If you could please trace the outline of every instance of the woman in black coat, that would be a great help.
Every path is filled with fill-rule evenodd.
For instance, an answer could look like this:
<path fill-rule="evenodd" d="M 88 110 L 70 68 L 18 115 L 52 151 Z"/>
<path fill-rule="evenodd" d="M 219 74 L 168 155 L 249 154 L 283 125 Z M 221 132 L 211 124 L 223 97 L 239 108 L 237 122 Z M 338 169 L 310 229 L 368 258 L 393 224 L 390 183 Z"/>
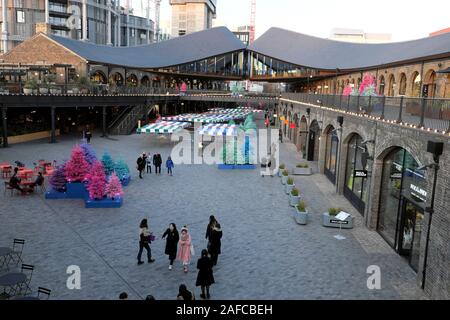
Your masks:
<path fill-rule="evenodd" d="M 211 256 L 211 260 L 212 260 L 214 266 L 217 265 L 218 255 L 221 254 L 221 244 L 222 232 L 221 227 L 219 223 L 216 223 L 216 224 L 210 232 L 209 241 L 208 251 Z"/>
<path fill-rule="evenodd" d="M 162 237 L 163 240 L 167 237 L 165 250 L 165 254 L 169 256 L 170 263 L 169 266 L 169 270 L 172 270 L 173 263 L 176 258 L 177 252 L 177 248 L 179 240 L 179 234 L 176 225 L 173 223 L 171 223 L 168 228 L 164 233 Z"/>
<path fill-rule="evenodd" d="M 200 296 L 202 299 L 210 298 L 209 288 L 211 284 L 215 283 L 213 272 L 213 264 L 211 260 L 208 256 L 208 250 L 202 250 L 202 254 L 201 258 L 197 261 L 197 269 L 199 270 L 196 282 L 196 286 L 201 286 L 201 290 L 202 292 Z M 205 293 L 205 288 L 206 290 L 206 296 Z"/>

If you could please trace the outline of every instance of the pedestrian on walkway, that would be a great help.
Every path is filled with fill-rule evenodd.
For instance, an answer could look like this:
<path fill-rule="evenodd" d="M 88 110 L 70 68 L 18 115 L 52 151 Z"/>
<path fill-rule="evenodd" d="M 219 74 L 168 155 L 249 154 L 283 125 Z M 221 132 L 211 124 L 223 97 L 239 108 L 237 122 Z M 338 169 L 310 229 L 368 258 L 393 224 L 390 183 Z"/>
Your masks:
<path fill-rule="evenodd" d="M 194 294 L 190 292 L 184 284 L 181 284 L 179 288 L 179 292 L 177 296 L 177 300 L 183 300 L 190 301 L 195 300 L 195 298 Z"/>
<path fill-rule="evenodd" d="M 173 175 L 172 170 L 174 168 L 174 164 L 170 156 L 169 156 L 166 162 L 166 166 L 168 170 L 168 174 L 171 176 Z"/>
<path fill-rule="evenodd" d="M 213 264 L 212 260 L 208 256 L 208 250 L 202 250 L 202 255 L 200 259 L 198 259 L 197 265 L 198 273 L 196 283 L 196 287 L 200 286 L 202 292 L 200 296 L 203 299 L 210 299 L 210 294 L 209 290 L 211 285 L 215 282 L 213 274 Z M 206 290 L 206 296 L 205 293 L 205 288 Z"/>
<path fill-rule="evenodd" d="M 155 174 L 161 174 L 161 170 L 162 160 L 161 155 L 158 153 L 153 156 L 153 164 L 155 168 Z"/>
<path fill-rule="evenodd" d="M 149 152 L 148 155 L 146 159 L 146 173 L 148 174 L 152 174 L 152 158 Z"/>
<path fill-rule="evenodd" d="M 149 229 L 147 219 L 143 219 L 140 224 L 139 235 L 139 252 L 137 258 L 138 262 L 138 266 L 144 263 L 141 259 L 143 250 L 145 248 L 147 252 L 148 263 L 152 263 L 155 261 L 152 257 L 150 245 L 152 240 L 152 235 Z"/>
<path fill-rule="evenodd" d="M 174 261 L 177 255 L 177 248 L 179 240 L 179 234 L 176 225 L 173 223 L 171 223 L 168 228 L 164 233 L 162 237 L 163 240 L 167 237 L 165 250 L 165 254 L 169 256 L 169 260 L 170 262 L 169 266 L 169 270 L 172 270 L 173 264 Z"/>
<path fill-rule="evenodd" d="M 208 245 L 209 247 L 210 236 L 211 232 L 216 224 L 217 222 L 216 217 L 215 219 L 214 215 L 211 215 L 209 221 L 208 225 L 207 226 L 205 237 L 208 241 Z"/>
<path fill-rule="evenodd" d="M 190 235 L 186 226 L 184 226 L 181 230 L 181 236 L 180 236 L 178 252 L 177 259 L 183 263 L 183 269 L 186 274 L 188 271 L 188 266 L 191 260 L 193 251 L 192 243 L 192 239 Z"/>
<path fill-rule="evenodd" d="M 216 266 L 217 265 L 218 255 L 221 254 L 221 239 L 223 234 L 221 229 L 221 225 L 217 222 L 216 224 L 212 230 L 210 236 L 210 240 L 208 250 L 209 254 L 211 255 L 211 259 L 214 266 Z"/>
<path fill-rule="evenodd" d="M 141 155 L 137 160 L 137 169 L 139 172 L 139 178 L 142 179 L 143 179 L 142 174 L 145 168 L 146 162 L 144 159 L 143 155 Z"/>
<path fill-rule="evenodd" d="M 283 143 L 283 133 L 281 127 L 279 130 L 279 138 L 281 143 Z"/>
<path fill-rule="evenodd" d="M 85 138 L 88 144 L 89 142 L 90 144 L 90 141 L 92 137 L 92 133 L 91 133 L 89 125 L 87 125 L 85 131 Z"/>

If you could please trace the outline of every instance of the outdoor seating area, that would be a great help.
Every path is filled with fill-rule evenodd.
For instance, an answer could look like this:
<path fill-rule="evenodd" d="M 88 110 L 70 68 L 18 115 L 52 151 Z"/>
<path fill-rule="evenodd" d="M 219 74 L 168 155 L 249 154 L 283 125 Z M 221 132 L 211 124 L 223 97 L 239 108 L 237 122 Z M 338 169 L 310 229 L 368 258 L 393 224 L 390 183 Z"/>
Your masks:
<path fill-rule="evenodd" d="M 56 160 L 48 161 L 42 159 L 33 163 L 33 169 L 28 167 L 23 163 L 19 161 L 15 161 L 14 167 L 11 163 L 6 162 L 0 163 L 0 167 L 1 177 L 4 181 L 4 195 L 10 194 L 10 196 L 14 196 L 15 192 L 21 195 L 28 195 L 38 193 L 45 193 L 46 189 L 46 179 L 52 175 L 56 166 Z M 10 181 L 14 174 L 14 169 L 17 168 L 18 170 L 16 177 L 19 179 L 18 186 L 11 185 Z M 38 179 L 40 172 L 42 174 L 42 178 Z"/>
<path fill-rule="evenodd" d="M 49 299 L 52 290 L 42 287 L 38 287 L 37 294 L 33 296 L 33 290 L 31 283 L 35 267 L 36 266 L 24 263 L 23 256 L 23 252 L 25 244 L 25 240 L 21 239 L 14 239 L 13 242 L 12 247 L 0 247 L 0 287 L 2 291 L 0 293 L 0 300 L 34 300 Z"/>

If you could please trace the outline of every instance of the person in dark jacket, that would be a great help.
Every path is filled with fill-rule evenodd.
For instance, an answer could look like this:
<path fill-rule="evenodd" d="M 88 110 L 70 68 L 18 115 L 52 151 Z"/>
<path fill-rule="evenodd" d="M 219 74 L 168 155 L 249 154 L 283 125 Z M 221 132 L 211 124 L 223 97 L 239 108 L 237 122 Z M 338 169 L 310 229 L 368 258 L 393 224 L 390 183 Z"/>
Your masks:
<path fill-rule="evenodd" d="M 190 301 L 195 300 L 195 298 L 194 294 L 190 292 L 184 284 L 181 284 L 179 288 L 179 292 L 177 296 L 177 300 L 183 300 Z"/>
<path fill-rule="evenodd" d="M 218 255 L 221 254 L 221 239 L 223 234 L 219 223 L 216 223 L 216 224 L 212 230 L 210 236 L 210 240 L 208 249 L 210 256 L 211 254 L 211 259 L 214 266 L 216 266 L 217 265 Z"/>
<path fill-rule="evenodd" d="M 179 234 L 176 226 L 174 223 L 170 223 L 169 227 L 164 233 L 161 239 L 165 239 L 167 237 L 165 250 L 165 254 L 169 256 L 169 260 L 170 262 L 169 266 L 169 270 L 172 270 L 174 260 L 176 259 L 178 242 L 179 242 Z"/>
<path fill-rule="evenodd" d="M 155 167 L 155 174 L 161 174 L 161 171 L 162 159 L 160 154 L 155 154 L 153 157 L 153 163 Z"/>
<path fill-rule="evenodd" d="M 148 223 L 147 219 L 143 219 L 140 224 L 139 233 L 139 252 L 137 257 L 138 261 L 138 265 L 140 265 L 144 263 L 141 259 L 144 247 L 146 249 L 147 253 L 147 255 L 148 263 L 152 263 L 155 261 L 152 257 L 151 249 L 149 244 L 151 243 L 151 233 L 149 230 Z"/>
<path fill-rule="evenodd" d="M 214 215 L 211 215 L 209 221 L 206 231 L 205 237 L 208 241 L 209 244 L 210 239 L 210 235 L 212 230 L 216 224 L 217 222 L 216 217 L 215 219 Z"/>
<path fill-rule="evenodd" d="M 21 180 L 18 176 L 18 169 L 16 166 L 14 169 L 14 173 L 12 177 L 11 177 L 9 181 L 9 185 L 10 187 L 18 190 L 22 193 L 25 193 L 25 191 L 22 187 L 21 189 L 20 185 Z"/>
<path fill-rule="evenodd" d="M 208 256 L 208 250 L 202 250 L 202 254 L 201 258 L 197 261 L 197 269 L 199 270 L 196 282 L 196 286 L 200 286 L 202 292 L 200 296 L 203 299 L 210 299 L 210 294 L 209 289 L 211 285 L 215 282 L 213 274 L 213 263 Z M 205 293 L 205 288 L 206 290 L 206 296 Z"/>
<path fill-rule="evenodd" d="M 143 155 L 137 159 L 137 169 L 139 172 L 139 178 L 142 179 L 142 172 L 143 172 L 145 168 L 146 162 Z"/>

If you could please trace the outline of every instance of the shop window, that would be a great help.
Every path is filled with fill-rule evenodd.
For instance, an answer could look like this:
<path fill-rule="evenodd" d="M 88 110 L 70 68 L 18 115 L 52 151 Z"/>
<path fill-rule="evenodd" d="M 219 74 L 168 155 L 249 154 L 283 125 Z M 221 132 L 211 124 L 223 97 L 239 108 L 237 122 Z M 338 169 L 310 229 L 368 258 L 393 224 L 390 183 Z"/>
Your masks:
<path fill-rule="evenodd" d="M 412 80 L 412 97 L 418 97 L 420 96 L 421 86 L 421 77 L 419 73 L 417 72 L 416 71 L 413 75 Z"/>
<path fill-rule="evenodd" d="M 16 22 L 19 23 L 25 23 L 25 12 L 22 10 L 17 10 L 16 13 Z"/>
<path fill-rule="evenodd" d="M 326 143 L 326 151 L 325 172 L 326 176 L 330 179 L 331 182 L 335 183 L 336 179 L 337 157 L 339 141 L 336 131 L 332 126 L 327 136 Z"/>

